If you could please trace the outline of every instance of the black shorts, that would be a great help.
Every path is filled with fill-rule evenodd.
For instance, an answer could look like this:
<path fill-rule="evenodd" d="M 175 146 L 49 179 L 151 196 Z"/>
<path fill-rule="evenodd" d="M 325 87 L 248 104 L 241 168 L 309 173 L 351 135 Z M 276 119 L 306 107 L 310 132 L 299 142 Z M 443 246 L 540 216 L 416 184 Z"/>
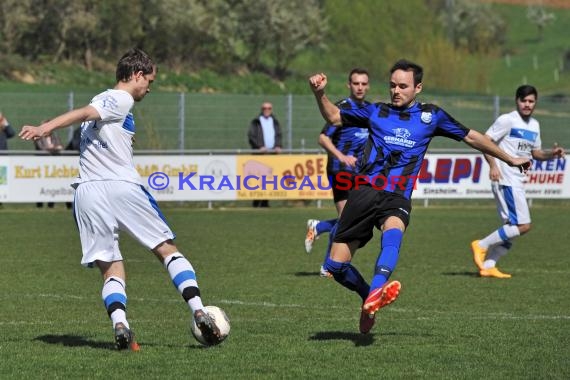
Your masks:
<path fill-rule="evenodd" d="M 333 199 L 335 204 L 341 201 L 346 201 L 348 198 L 348 193 L 352 186 L 352 180 L 350 179 L 351 184 L 343 183 L 341 178 L 341 182 L 339 182 L 339 175 L 346 176 L 351 178 L 350 174 L 342 172 L 338 173 L 326 173 L 329 177 L 329 181 L 331 184 L 333 191 Z"/>
<path fill-rule="evenodd" d="M 330 180 L 331 186 L 332 184 L 333 199 L 335 203 L 340 201 L 347 200 L 349 196 L 349 192 L 354 186 L 354 174 L 347 172 L 339 172 L 335 173 L 327 173 Z"/>
<path fill-rule="evenodd" d="M 334 238 L 334 242 L 341 243 L 349 243 L 357 240 L 360 242 L 359 247 L 363 247 L 373 236 L 374 227 L 380 229 L 388 217 L 393 216 L 400 218 L 406 227 L 408 226 L 412 207 L 411 201 L 397 194 L 378 190 L 366 185 L 362 185 L 357 189 L 350 191 L 347 202 L 339 220 L 336 234 Z"/>

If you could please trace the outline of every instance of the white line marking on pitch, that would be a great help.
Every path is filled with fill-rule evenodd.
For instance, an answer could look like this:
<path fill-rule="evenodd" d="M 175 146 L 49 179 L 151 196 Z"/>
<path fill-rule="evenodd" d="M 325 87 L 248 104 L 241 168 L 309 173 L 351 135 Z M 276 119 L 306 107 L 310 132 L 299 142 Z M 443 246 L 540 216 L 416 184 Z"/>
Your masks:
<path fill-rule="evenodd" d="M 533 314 L 523 315 L 505 312 L 499 313 L 486 313 L 451 311 L 427 310 L 410 309 L 391 306 L 385 310 L 397 313 L 410 313 L 419 314 L 419 316 L 405 319 L 420 320 L 424 320 L 447 319 L 459 317 L 470 320 L 570 320 L 570 315 L 547 315 Z M 264 301 L 260 302 L 221 299 L 216 303 L 221 304 L 254 307 L 283 308 L 319 310 L 324 309 L 313 305 L 291 304 L 284 304 L 268 302 Z M 6 300 L 10 298 L 37 297 L 59 299 L 88 300 L 90 297 L 65 294 L 48 294 L 22 295 L 13 294 L 9 297 L 5 296 L 0 298 Z M 181 301 L 176 297 L 169 299 L 139 298 L 128 297 L 129 301 L 134 302 L 181 303 Z M 35 324 L 51 324 L 51 321 L 32 322 L 34 321 L 0 321 L 0 325 Z M 325 309 L 345 310 L 352 311 L 353 307 L 327 305 Z M 432 317 L 435 313 L 438 317 Z"/>

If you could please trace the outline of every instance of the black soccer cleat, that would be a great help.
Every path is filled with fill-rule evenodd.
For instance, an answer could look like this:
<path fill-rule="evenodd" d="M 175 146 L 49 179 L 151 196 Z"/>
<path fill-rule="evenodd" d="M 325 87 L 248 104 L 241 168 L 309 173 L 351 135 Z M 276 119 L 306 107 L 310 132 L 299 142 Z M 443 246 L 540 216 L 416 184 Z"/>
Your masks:
<path fill-rule="evenodd" d="M 202 310 L 197 310 L 194 315 L 194 318 L 196 325 L 202 334 L 204 339 L 208 345 L 215 345 L 219 344 L 223 340 L 221 337 L 221 333 L 219 329 L 216 325 L 212 317 Z"/>
<path fill-rule="evenodd" d="M 122 323 L 117 323 L 115 326 L 115 345 L 118 350 L 130 349 L 133 351 L 139 351 L 139 346 L 135 340 L 134 333 Z"/>

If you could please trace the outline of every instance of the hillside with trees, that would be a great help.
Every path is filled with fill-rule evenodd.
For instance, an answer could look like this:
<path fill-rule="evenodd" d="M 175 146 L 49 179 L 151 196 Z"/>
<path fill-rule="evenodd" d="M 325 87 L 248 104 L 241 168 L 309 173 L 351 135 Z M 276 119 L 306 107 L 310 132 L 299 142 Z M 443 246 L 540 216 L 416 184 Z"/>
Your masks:
<path fill-rule="evenodd" d="M 403 2 L 379 2 L 375 0 L 183 0 L 43 0 L 3 0 L 0 4 L 0 77 L 4 83 L 11 82 L 97 86 L 107 82 L 117 59 L 128 47 L 137 46 L 149 52 L 160 65 L 160 89 L 183 91 L 260 93 L 305 92 L 304 78 L 309 73 L 319 70 L 327 71 L 341 86 L 346 72 L 355 65 L 368 68 L 374 78 L 384 78 L 387 70 L 395 60 L 404 57 L 421 62 L 429 76 L 429 86 L 437 91 L 479 93 L 503 92 L 503 71 L 512 72 L 518 82 L 530 78 L 525 65 L 538 72 L 536 56 L 552 45 L 547 67 L 542 55 L 541 81 L 548 80 L 553 91 L 570 87 L 566 64 L 570 67 L 570 50 L 566 42 L 553 42 L 551 31 L 564 26 L 570 19 L 570 12 L 551 8 L 493 4 L 489 1 L 447 0 L 407 0 Z M 529 29 L 537 36 L 534 40 L 516 40 Z M 518 69 L 516 58 L 520 54 L 528 56 Z M 518 33 L 521 24 L 528 27 Z"/>

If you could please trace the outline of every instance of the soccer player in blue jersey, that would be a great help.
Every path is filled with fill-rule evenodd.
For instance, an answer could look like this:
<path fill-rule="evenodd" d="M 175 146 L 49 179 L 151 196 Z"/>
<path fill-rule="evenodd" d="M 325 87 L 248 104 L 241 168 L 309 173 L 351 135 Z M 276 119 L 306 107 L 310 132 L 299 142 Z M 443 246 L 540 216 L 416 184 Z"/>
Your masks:
<path fill-rule="evenodd" d="M 484 155 L 490 167 L 490 178 L 492 182 L 492 189 L 497 206 L 497 210 L 502 221 L 503 225 L 480 240 L 476 240 L 471 243 L 474 261 L 481 277 L 510 278 L 510 274 L 502 272 L 495 266 L 500 258 L 506 254 L 512 245 L 512 240 L 527 233 L 531 228 L 531 222 L 530 213 L 525 194 L 524 185 L 527 179 L 525 175 L 488 155 Z M 534 86 L 524 85 L 517 88 L 515 94 L 516 110 L 506 114 L 500 115 L 487 131 L 485 135 L 507 153 L 520 157 L 534 158 L 541 161 L 564 157 L 564 149 L 556 144 L 551 150 L 542 150 L 541 143 L 540 126 L 538 121 L 532 117 L 539 93 Z"/>
<path fill-rule="evenodd" d="M 119 244 L 119 231 L 128 233 L 153 253 L 161 261 L 175 286 L 190 309 L 195 323 L 209 343 L 214 344 L 221 342 L 221 334 L 216 322 L 205 311 L 193 266 L 174 244 L 175 235 L 168 225 L 154 198 L 144 189 L 142 180 L 133 163 L 133 144 L 136 128 L 132 111 L 135 102 L 141 101 L 149 92 L 157 72 L 157 67 L 149 56 L 140 49 L 131 49 L 119 60 L 116 70 L 116 85 L 94 97 L 89 105 L 68 112 L 38 126 L 24 125 L 19 135 L 26 140 L 36 140 L 49 135 L 55 130 L 81 122 L 80 166 L 79 177 L 75 180 L 74 215 L 80 236 L 83 255 L 81 262 L 85 267 L 98 267 L 103 277 L 102 294 L 103 302 L 114 329 L 116 348 L 121 349 L 139 350 L 127 318 L 126 272 Z"/>
<path fill-rule="evenodd" d="M 477 131 L 468 129 L 454 119 L 442 109 L 432 104 L 417 103 L 416 96 L 422 89 L 423 68 L 407 60 L 400 60 L 390 69 L 390 103 L 377 103 L 358 109 L 339 109 L 324 95 L 328 77 L 322 73 L 311 76 L 309 82 L 323 118 L 329 123 L 341 127 L 345 125 L 357 125 L 368 128 L 370 134 L 359 169 L 360 173 L 354 180 L 354 187 L 349 193 L 348 199 L 339 221 L 330 256 L 325 263 L 325 267 L 341 285 L 357 293 L 363 300 L 360 318 L 360 333 L 368 333 L 373 326 L 376 311 L 395 301 L 399 294 L 402 285 L 397 281 L 388 281 L 397 264 L 402 238 L 409 221 L 411 210 L 411 196 L 425 154 L 432 137 L 442 136 L 465 142 L 473 148 L 496 157 L 512 166 L 517 166 L 524 171 L 530 166 L 529 158 L 515 158 L 510 156 Z M 374 226 L 382 231 L 381 247 L 370 286 L 350 262 L 357 248 L 363 247 L 373 236 Z"/>
<path fill-rule="evenodd" d="M 330 180 L 335 204 L 338 216 L 340 216 L 348 197 L 348 189 L 337 186 L 337 176 L 341 173 L 347 177 L 357 173 L 357 162 L 361 155 L 368 137 L 368 129 L 358 126 L 347 126 L 338 129 L 335 125 L 326 124 L 319 136 L 319 144 L 328 152 L 327 175 Z M 366 69 L 355 68 L 349 73 L 347 85 L 350 91 L 350 96 L 336 103 L 338 108 L 359 108 L 371 104 L 364 99 L 369 89 L 369 75 Z M 310 254 L 314 240 L 318 238 L 320 234 L 329 232 L 329 242 L 325 254 L 325 261 L 329 254 L 339 217 L 333 219 L 320 221 L 313 219 L 307 220 L 307 231 L 305 241 L 306 252 Z M 321 266 L 319 274 L 323 277 L 331 277 L 330 273 Z"/>

